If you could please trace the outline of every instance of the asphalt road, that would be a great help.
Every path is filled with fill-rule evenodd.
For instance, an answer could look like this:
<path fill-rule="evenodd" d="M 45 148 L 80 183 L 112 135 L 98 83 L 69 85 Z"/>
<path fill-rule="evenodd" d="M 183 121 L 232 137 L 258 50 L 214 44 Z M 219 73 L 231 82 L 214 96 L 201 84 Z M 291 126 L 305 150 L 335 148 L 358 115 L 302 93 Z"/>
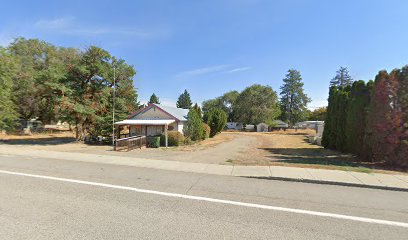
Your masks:
<path fill-rule="evenodd" d="M 251 239 L 408 239 L 408 227 L 389 225 L 377 222 L 371 223 L 361 221 L 353 217 L 362 217 L 377 220 L 384 220 L 408 224 L 408 193 L 392 191 L 303 183 L 197 174 L 113 165 L 88 163 L 82 162 L 0 155 L 0 239 Z M 247 203 L 297 210 L 292 212 L 284 210 L 246 206 Z M 317 216 L 312 214 L 295 212 L 300 209 L 315 212 L 329 213 L 328 216 Z M 330 214 L 339 214 L 351 217 L 351 219 L 339 219 Z M 207 197 L 204 199 L 192 199 L 188 196 Z M 157 192 L 142 192 L 150 189 Z M 22 176 L 21 173 L 36 175 Z"/>

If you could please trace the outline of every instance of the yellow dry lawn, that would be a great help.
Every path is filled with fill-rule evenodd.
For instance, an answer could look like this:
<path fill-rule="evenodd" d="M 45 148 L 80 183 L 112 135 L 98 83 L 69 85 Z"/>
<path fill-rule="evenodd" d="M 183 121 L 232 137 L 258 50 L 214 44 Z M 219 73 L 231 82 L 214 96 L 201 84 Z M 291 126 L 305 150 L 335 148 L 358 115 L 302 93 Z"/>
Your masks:
<path fill-rule="evenodd" d="M 47 139 L 66 138 L 74 138 L 74 134 L 72 132 L 68 131 L 60 131 L 62 132 L 50 133 L 34 133 L 30 135 L 22 135 L 24 134 L 19 135 L 7 134 L 0 133 L 0 140 L 6 141 L 9 140 L 16 140 L 39 141 L 46 141 Z"/>

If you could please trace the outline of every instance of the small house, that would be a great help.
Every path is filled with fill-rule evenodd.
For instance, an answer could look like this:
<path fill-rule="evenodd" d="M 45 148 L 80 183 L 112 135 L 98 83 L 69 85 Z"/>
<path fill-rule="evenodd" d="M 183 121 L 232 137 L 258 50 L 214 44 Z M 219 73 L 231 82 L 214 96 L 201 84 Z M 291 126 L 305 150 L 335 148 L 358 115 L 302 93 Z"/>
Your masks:
<path fill-rule="evenodd" d="M 152 103 L 145 107 L 136 111 L 129 115 L 127 119 L 115 123 L 116 131 L 116 138 L 120 140 L 124 138 L 140 136 L 144 137 L 149 136 L 156 136 L 164 134 L 167 140 L 167 131 L 178 131 L 183 134 L 183 129 L 184 125 L 187 121 L 188 109 L 184 109 L 173 107 L 166 106 Z M 126 130 L 126 133 L 120 133 Z"/>

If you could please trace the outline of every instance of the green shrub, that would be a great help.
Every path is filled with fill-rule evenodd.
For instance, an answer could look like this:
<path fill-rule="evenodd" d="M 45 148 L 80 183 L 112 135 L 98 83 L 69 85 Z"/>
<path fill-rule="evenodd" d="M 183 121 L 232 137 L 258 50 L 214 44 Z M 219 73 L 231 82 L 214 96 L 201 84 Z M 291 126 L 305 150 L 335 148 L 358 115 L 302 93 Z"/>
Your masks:
<path fill-rule="evenodd" d="M 168 146 L 179 146 L 183 144 L 185 139 L 183 134 L 177 131 L 169 131 L 168 134 Z M 161 146 L 165 146 L 165 136 L 163 133 L 160 138 L 160 142 Z"/>
<path fill-rule="evenodd" d="M 227 121 L 227 115 L 222 109 L 218 108 L 211 108 L 206 114 L 205 118 L 207 122 L 205 122 L 209 125 L 210 129 L 210 137 L 212 137 L 223 130 L 226 125 Z"/>
<path fill-rule="evenodd" d="M 152 148 L 159 148 L 160 146 L 160 136 L 149 136 L 146 138 L 147 142 L 147 147 Z"/>
<path fill-rule="evenodd" d="M 184 126 L 183 131 L 186 138 L 188 137 L 189 138 L 193 141 L 201 140 L 202 139 L 203 131 L 202 127 L 203 129 L 202 122 L 203 124 L 202 118 L 197 111 L 193 108 L 192 107 L 189 111 L 187 118 L 188 119 L 185 125 Z"/>
<path fill-rule="evenodd" d="M 203 124 L 203 134 L 202 138 L 203 140 L 209 138 L 211 130 L 210 126 L 208 124 L 204 123 Z"/>

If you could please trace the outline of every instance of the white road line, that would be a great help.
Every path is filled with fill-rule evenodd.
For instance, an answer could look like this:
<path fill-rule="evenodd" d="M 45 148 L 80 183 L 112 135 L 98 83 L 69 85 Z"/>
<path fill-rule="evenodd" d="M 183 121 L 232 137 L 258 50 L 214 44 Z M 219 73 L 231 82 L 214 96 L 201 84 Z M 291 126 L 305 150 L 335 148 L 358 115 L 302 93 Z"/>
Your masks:
<path fill-rule="evenodd" d="M 225 204 L 239 206 L 262 209 L 285 212 L 309 215 L 332 218 L 355 221 L 368 223 L 372 223 L 386 225 L 408 228 L 408 223 L 392 221 L 345 215 L 313 211 L 281 207 L 266 205 L 226 200 L 204 197 L 181 194 L 149 190 L 123 186 L 87 181 L 56 177 L 23 173 L 10 171 L 0 170 L 0 173 L 4 174 L 36 178 L 56 181 L 80 184 L 94 186 L 131 191 L 141 193 L 153 194 L 163 196 L 180 198 L 192 200 L 202 201 Z"/>

